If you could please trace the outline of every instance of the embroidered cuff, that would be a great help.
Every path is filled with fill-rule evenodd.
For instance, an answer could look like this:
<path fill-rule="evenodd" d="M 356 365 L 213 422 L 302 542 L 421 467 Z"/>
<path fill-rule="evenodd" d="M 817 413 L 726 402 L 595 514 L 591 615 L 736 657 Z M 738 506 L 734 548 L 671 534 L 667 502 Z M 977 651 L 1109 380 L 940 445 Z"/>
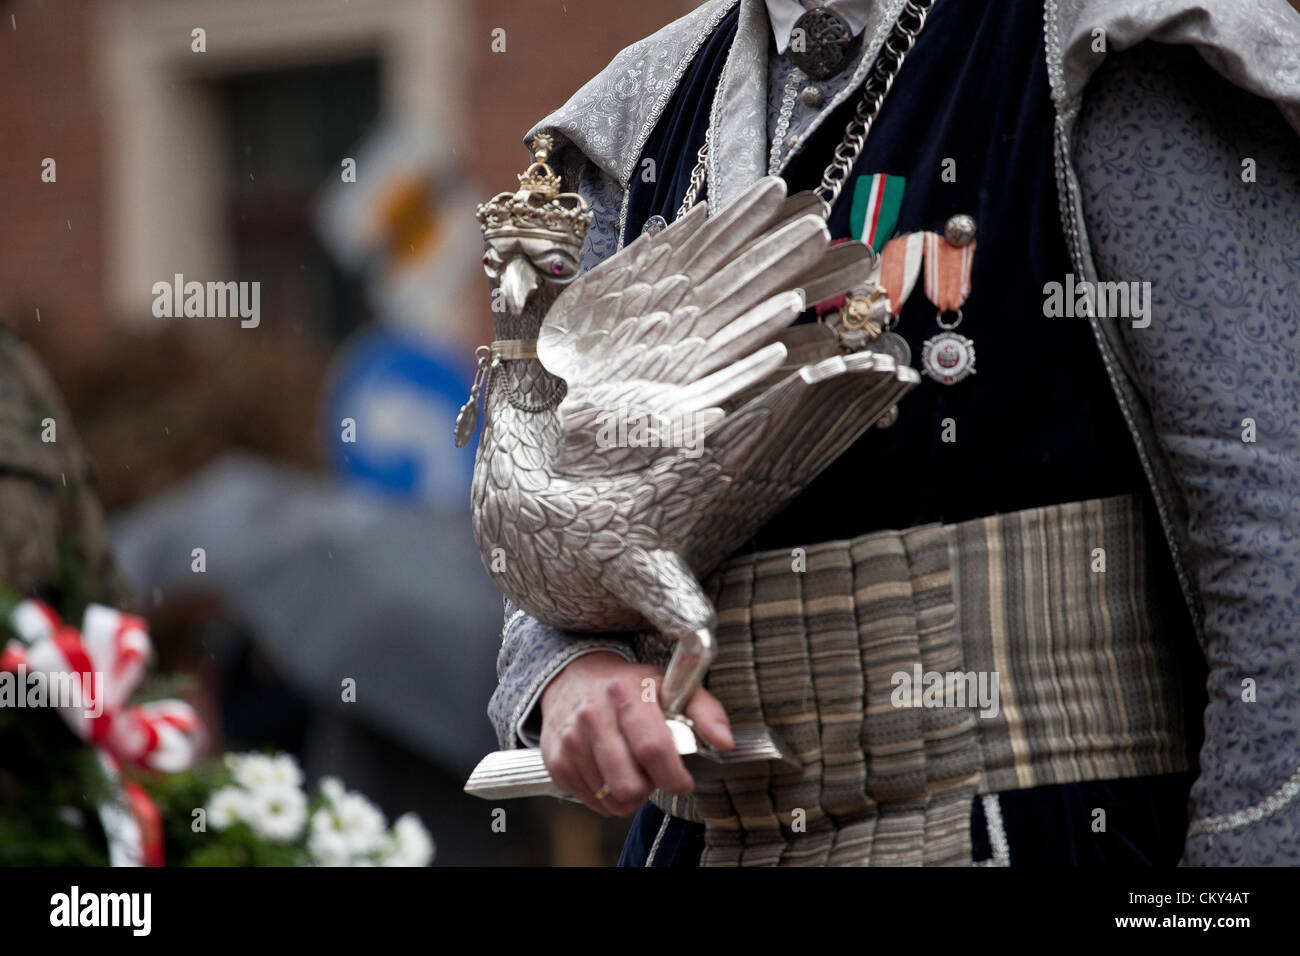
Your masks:
<path fill-rule="evenodd" d="M 1189 828 L 1182 865 L 1189 866 L 1276 866 L 1293 864 L 1300 854 L 1300 767 L 1281 787 L 1260 803 L 1235 811 L 1193 820 Z"/>
<path fill-rule="evenodd" d="M 501 647 L 497 663 L 498 686 L 489 702 L 488 713 L 502 749 L 539 745 L 541 723 L 540 697 L 551 680 L 571 661 L 585 654 L 603 651 L 615 653 L 630 661 L 636 660 L 630 643 L 616 635 L 584 635 L 552 628 L 520 612 L 507 601 Z"/>
<path fill-rule="evenodd" d="M 601 651 L 608 651 L 618 654 L 630 662 L 634 661 L 634 656 L 627 644 L 606 639 L 594 639 L 582 638 L 572 635 L 561 635 L 568 638 L 568 644 L 547 660 L 543 668 L 535 675 L 532 685 L 536 688 L 522 701 L 517 709 L 514 727 L 516 737 L 522 747 L 536 747 L 540 746 L 541 719 L 540 698 L 552 679 L 571 661 L 586 654 Z"/>

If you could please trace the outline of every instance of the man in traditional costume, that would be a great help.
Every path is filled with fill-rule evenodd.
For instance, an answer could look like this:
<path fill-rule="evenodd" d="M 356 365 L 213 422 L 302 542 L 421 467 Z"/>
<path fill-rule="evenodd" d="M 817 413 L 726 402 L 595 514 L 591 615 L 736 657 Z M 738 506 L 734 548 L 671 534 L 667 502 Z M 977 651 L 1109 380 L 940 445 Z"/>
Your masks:
<path fill-rule="evenodd" d="M 713 0 L 630 48 L 532 132 L 553 138 L 552 164 L 595 214 L 581 263 L 589 269 L 646 230 L 655 233 L 700 198 L 716 211 L 769 173 L 824 198 L 831 236 L 870 243 L 882 261 L 859 295 L 820 305 L 805 316 L 918 367 L 926 379 L 879 428 L 873 428 L 710 580 L 720 644 L 706 687 L 687 710 L 701 736 L 725 749 L 731 723 L 777 727 L 804 766 L 692 783 L 640 686 L 665 663 L 666 650 L 644 636 L 574 634 L 546 626 L 508 605 L 491 714 L 503 747 L 540 746 L 554 782 L 601 814 L 638 813 L 621 861 L 628 865 L 1279 864 L 1300 862 L 1300 626 L 1300 417 L 1300 263 L 1293 252 L 1300 215 L 1300 15 L 1283 0 L 827 0 Z"/>

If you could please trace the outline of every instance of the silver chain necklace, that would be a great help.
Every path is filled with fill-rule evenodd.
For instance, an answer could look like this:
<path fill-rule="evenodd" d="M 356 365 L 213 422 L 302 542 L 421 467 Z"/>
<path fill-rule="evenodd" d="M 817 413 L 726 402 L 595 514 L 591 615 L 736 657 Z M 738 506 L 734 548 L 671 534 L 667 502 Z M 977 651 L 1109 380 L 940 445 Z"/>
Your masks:
<path fill-rule="evenodd" d="M 887 95 L 924 26 L 935 0 L 908 0 L 880 52 L 864 85 L 863 94 L 830 163 L 823 172 L 821 183 L 813 190 L 821 201 L 823 218 L 828 218 L 864 147 L 867 137 Z M 713 130 L 710 124 L 697 157 L 697 162 L 691 173 L 688 186 L 675 218 L 680 218 L 696 203 L 699 192 L 705 183 Z"/>

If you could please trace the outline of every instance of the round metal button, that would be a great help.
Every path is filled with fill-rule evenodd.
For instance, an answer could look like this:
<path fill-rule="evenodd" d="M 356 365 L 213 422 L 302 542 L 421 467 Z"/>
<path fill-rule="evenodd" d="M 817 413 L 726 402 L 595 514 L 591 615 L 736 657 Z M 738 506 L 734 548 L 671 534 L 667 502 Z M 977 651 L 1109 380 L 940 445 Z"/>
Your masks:
<path fill-rule="evenodd" d="M 975 239 L 977 230 L 975 220 L 971 216 L 962 214 L 951 217 L 945 225 L 945 237 L 952 245 L 961 247 L 968 245 Z"/>
<path fill-rule="evenodd" d="M 824 103 L 824 95 L 821 89 L 815 85 L 809 85 L 802 90 L 801 95 L 802 102 L 808 107 L 813 108 L 818 108 Z"/>
<path fill-rule="evenodd" d="M 846 21 L 834 12 L 824 7 L 817 7 L 804 13 L 795 23 L 792 34 L 791 56 L 796 66 L 814 80 L 823 80 L 839 74 L 848 66 L 859 43 Z M 793 42 L 796 36 L 800 42 Z"/>

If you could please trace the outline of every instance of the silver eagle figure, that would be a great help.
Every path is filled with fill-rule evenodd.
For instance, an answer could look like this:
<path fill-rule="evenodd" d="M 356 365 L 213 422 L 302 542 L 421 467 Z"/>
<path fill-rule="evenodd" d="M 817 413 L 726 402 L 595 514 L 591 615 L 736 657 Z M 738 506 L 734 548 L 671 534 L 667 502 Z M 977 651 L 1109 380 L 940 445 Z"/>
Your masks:
<path fill-rule="evenodd" d="M 459 445 L 471 438 L 481 389 L 486 413 L 471 486 L 473 527 L 483 560 L 503 593 L 519 608 L 548 625 L 576 631 L 623 632 L 651 627 L 676 642 L 658 697 L 666 717 L 678 719 L 703 679 L 715 651 L 715 611 L 700 583 L 920 381 L 915 371 L 877 352 L 842 354 L 834 332 L 822 323 L 790 326 L 807 305 L 844 293 L 870 272 L 875 253 L 857 241 L 832 247 L 814 194 L 788 196 L 781 178 L 765 177 L 714 217 L 701 201 L 657 235 L 643 235 L 583 275 L 578 254 L 593 217 L 579 195 L 561 192 L 559 178 L 547 163 L 551 140 L 537 136 L 534 157 L 516 192 L 500 194 L 477 209 L 487 249 L 482 262 L 493 287 L 495 339 L 490 351 L 480 349 L 479 375 L 456 427 Z M 484 797 L 551 792 L 538 752 L 513 751 L 483 763 L 465 788 Z M 692 749 L 691 735 L 672 728 L 681 753 Z M 738 738 L 735 759 L 761 752 Z"/>

